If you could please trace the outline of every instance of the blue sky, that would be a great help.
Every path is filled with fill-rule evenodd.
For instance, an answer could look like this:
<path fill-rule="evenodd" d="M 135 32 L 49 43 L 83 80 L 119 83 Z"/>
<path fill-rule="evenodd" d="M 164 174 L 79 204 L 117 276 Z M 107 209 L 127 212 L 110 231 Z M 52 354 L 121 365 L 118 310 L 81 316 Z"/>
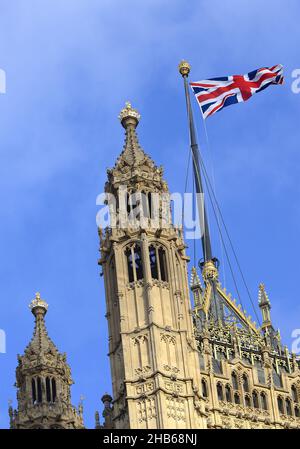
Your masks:
<path fill-rule="evenodd" d="M 300 67 L 299 52 L 300 30 L 298 24 L 300 5 L 296 0 L 260 2 L 256 0 L 200 1 L 143 1 L 43 0 L 15 0 L 10 2 L 0 1 L 0 68 L 6 71 L 7 93 L 0 96 L 0 305 L 0 327 L 7 333 L 7 354 L 0 354 L 0 427 L 8 427 L 7 402 L 12 398 L 16 406 L 14 382 L 17 353 L 22 353 L 32 334 L 34 322 L 27 305 L 38 290 L 49 304 L 47 323 L 50 335 L 61 351 L 67 352 L 75 384 L 72 388 L 72 401 L 77 406 L 81 393 L 85 398 L 85 422 L 88 427 L 94 426 L 94 410 L 103 408 L 100 399 L 105 391 L 111 392 L 103 283 L 97 266 L 98 240 L 95 218 L 97 213 L 96 196 L 103 191 L 107 168 L 112 166 L 123 145 L 123 130 L 117 120 L 118 113 L 128 99 L 139 109 L 142 119 L 138 129 L 142 145 L 158 164 L 162 164 L 171 191 L 183 192 L 188 150 L 186 115 L 182 82 L 177 71 L 178 62 L 185 57 L 192 65 L 191 80 L 245 73 L 256 68 L 282 63 L 285 69 L 286 82 L 284 86 L 273 86 L 244 103 L 230 107 L 206 121 L 210 145 L 206 145 L 200 113 L 194 103 L 199 139 L 210 174 L 215 177 L 216 193 L 253 297 L 257 299 L 257 285 L 264 280 L 272 303 L 272 315 L 287 344 L 291 346 L 291 330 L 300 327 L 298 294 L 297 290 L 300 273 L 298 260 L 300 212 L 299 199 L 300 136 L 299 125 L 300 96 L 291 92 L 292 70 Z M 214 231 L 214 254 L 221 258 L 219 239 Z M 232 288 L 229 273 L 225 268 L 227 289 Z M 251 312 L 247 299 L 243 296 L 243 302 Z"/>

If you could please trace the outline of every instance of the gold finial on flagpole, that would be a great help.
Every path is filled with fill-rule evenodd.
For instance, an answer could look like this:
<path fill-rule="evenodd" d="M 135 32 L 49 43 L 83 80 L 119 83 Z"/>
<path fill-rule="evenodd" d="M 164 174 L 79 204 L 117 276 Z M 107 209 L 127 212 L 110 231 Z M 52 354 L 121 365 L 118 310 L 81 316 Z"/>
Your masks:
<path fill-rule="evenodd" d="M 191 67 L 189 63 L 187 61 L 183 60 L 182 60 L 178 66 L 179 71 L 180 73 L 183 77 L 187 77 L 189 74 Z"/>

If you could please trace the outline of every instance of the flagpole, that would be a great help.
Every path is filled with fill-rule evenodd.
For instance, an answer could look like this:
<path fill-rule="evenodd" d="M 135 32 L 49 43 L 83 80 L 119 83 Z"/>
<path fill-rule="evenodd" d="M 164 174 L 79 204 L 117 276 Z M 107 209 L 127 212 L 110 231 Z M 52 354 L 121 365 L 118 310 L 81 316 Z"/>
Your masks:
<path fill-rule="evenodd" d="M 200 155 L 196 137 L 193 115 L 189 92 L 188 77 L 190 70 L 190 66 L 186 61 L 182 61 L 179 65 L 179 71 L 183 78 L 184 82 L 184 86 L 188 119 L 189 126 L 190 144 L 193 160 L 193 169 L 197 198 L 197 202 L 200 225 L 202 246 L 204 262 L 212 260 L 212 254 L 210 236 L 206 210 L 204 199 L 204 194 L 199 159 L 199 155 Z"/>

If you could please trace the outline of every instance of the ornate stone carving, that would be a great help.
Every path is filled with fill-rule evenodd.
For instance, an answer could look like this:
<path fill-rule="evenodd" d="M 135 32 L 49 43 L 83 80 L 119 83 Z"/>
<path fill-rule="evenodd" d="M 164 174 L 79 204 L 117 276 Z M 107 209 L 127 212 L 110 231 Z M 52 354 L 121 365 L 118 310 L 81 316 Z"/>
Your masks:
<path fill-rule="evenodd" d="M 138 422 L 140 423 L 144 421 L 151 421 L 156 418 L 157 415 L 156 410 L 156 406 L 154 397 L 150 397 L 142 400 L 137 401 L 136 406 L 137 410 Z"/>
<path fill-rule="evenodd" d="M 185 422 L 186 420 L 185 407 L 184 400 L 176 397 L 171 396 L 167 396 L 166 398 L 167 406 L 167 416 L 178 422 L 182 421 Z"/>

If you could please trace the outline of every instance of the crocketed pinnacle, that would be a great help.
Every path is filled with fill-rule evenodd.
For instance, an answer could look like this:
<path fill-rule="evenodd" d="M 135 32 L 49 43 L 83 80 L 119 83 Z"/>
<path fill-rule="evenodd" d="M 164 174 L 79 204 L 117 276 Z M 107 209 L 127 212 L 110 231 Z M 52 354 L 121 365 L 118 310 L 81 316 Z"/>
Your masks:
<path fill-rule="evenodd" d="M 193 266 L 191 271 L 191 275 L 190 286 L 192 290 L 196 288 L 202 288 L 201 282 L 195 266 Z"/>
<path fill-rule="evenodd" d="M 136 126 L 138 125 L 140 118 L 140 114 L 136 109 L 132 108 L 131 104 L 127 101 L 125 108 L 122 109 L 119 116 L 122 126 L 126 129 L 125 143 L 122 152 L 117 161 L 116 166 L 123 163 L 132 167 L 141 165 L 147 158 L 147 162 L 154 166 L 154 164 L 150 157 L 144 152 L 139 143 L 138 138 L 136 131 Z"/>
<path fill-rule="evenodd" d="M 36 293 L 35 297 L 32 301 L 29 306 L 32 312 L 35 317 L 35 326 L 33 336 L 30 342 L 25 350 L 25 354 L 31 353 L 29 354 L 34 355 L 40 356 L 43 354 L 51 352 L 56 354 L 58 351 L 56 347 L 48 335 L 44 318 L 45 314 L 47 313 L 48 305 L 45 301 L 40 298 L 40 293 Z"/>
<path fill-rule="evenodd" d="M 266 306 L 266 305 L 270 307 L 271 306 L 270 301 L 267 294 L 265 288 L 265 286 L 262 282 L 259 286 L 259 294 L 258 299 L 260 308 L 261 307 Z"/>

